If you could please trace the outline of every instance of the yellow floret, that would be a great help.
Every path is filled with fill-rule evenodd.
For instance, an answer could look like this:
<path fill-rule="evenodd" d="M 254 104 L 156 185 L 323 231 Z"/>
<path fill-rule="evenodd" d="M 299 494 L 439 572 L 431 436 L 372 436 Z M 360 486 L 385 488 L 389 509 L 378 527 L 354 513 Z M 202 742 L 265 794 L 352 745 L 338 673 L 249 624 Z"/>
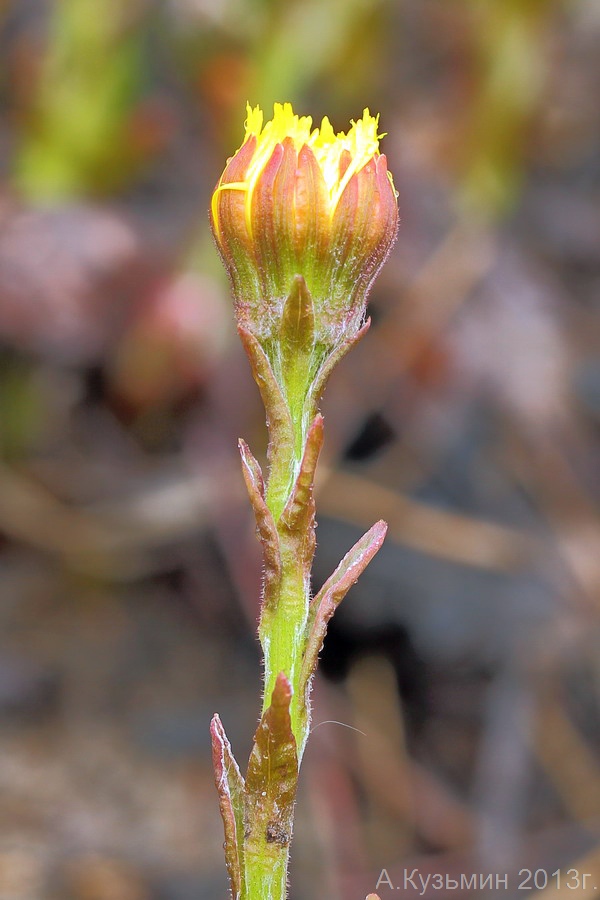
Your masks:
<path fill-rule="evenodd" d="M 219 183 L 212 199 L 213 216 L 217 237 L 219 233 L 217 209 L 219 193 L 224 190 L 237 190 L 245 193 L 245 217 L 248 235 L 252 235 L 252 197 L 255 186 L 271 156 L 276 146 L 290 137 L 298 153 L 305 144 L 311 148 L 323 175 L 329 198 L 329 216 L 332 218 L 344 189 L 354 174 L 360 171 L 378 152 L 380 136 L 378 130 L 379 116 L 372 116 L 367 108 L 364 109 L 362 118 L 352 123 L 347 133 L 341 132 L 336 134 L 328 118 L 324 117 L 319 128 L 312 129 L 312 117 L 295 115 L 291 103 L 274 103 L 273 118 L 265 124 L 262 108 L 247 106 L 244 144 L 252 137 L 256 137 L 256 148 L 243 181 Z M 350 154 L 350 163 L 340 179 L 340 157 L 345 150 Z"/>
<path fill-rule="evenodd" d="M 275 103 L 273 118 L 263 126 L 263 113 L 259 106 L 253 108 L 247 103 L 247 112 L 245 142 L 253 134 L 257 139 L 257 147 L 245 179 L 246 188 L 250 197 L 255 184 L 276 145 L 288 137 L 292 139 L 298 152 L 306 144 L 311 148 L 319 164 L 329 192 L 332 213 L 346 185 L 354 173 L 360 170 L 379 150 L 378 122 L 379 116 L 373 117 L 368 109 L 364 109 L 362 119 L 352 123 L 348 133 L 341 132 L 336 135 L 328 118 L 324 117 L 320 127 L 311 131 L 312 117 L 295 115 L 291 103 Z M 352 159 L 341 181 L 339 175 L 340 154 L 345 150 L 349 151 Z"/>

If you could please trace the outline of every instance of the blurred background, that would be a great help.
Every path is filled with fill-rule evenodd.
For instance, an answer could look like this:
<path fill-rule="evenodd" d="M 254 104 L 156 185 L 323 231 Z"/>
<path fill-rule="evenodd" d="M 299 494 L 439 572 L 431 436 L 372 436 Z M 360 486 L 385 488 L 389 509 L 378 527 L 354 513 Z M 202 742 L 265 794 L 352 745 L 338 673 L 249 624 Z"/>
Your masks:
<path fill-rule="evenodd" d="M 314 727 L 303 769 L 291 874 L 291 900 L 363 898 L 387 869 L 379 891 L 384 900 L 408 872 L 508 874 L 509 898 L 530 868 L 544 897 L 573 896 L 550 875 L 561 867 L 591 874 L 576 897 L 592 897 L 600 882 L 600 630 L 600 202 L 600 4 L 593 0 L 105 0 L 2 0 L 0 9 L 0 900 L 213 900 L 226 896 L 221 827 L 211 772 L 208 723 L 218 710 L 242 765 L 259 715 L 260 666 L 255 632 L 261 560 L 237 459 L 237 436 L 264 455 L 265 418 L 234 328 L 229 290 L 209 233 L 206 206 L 226 159 L 242 142 L 245 104 L 290 100 L 301 114 L 328 115 L 340 131 L 367 106 L 381 115 L 384 149 L 398 189 L 402 223 L 397 244 L 372 293 L 372 331 L 336 372 L 325 395 L 326 445 L 317 499 L 319 517 L 316 589 L 359 535 L 381 516 L 391 523 L 386 545 L 334 618 L 315 688 Z M 487 896 L 484 890 L 453 891 L 453 896 Z"/>

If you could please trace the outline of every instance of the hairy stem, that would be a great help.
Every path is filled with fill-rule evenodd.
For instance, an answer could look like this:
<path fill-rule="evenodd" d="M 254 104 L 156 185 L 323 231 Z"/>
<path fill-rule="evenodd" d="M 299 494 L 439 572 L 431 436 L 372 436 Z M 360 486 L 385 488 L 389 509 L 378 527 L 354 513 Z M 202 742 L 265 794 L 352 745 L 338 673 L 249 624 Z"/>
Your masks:
<path fill-rule="evenodd" d="M 312 299 L 302 278 L 296 279 L 286 303 L 278 344 L 262 343 L 242 325 L 238 328 L 265 406 L 269 436 L 269 474 L 266 486 L 260 466 L 245 443 L 240 441 L 243 472 L 255 516 L 264 559 L 263 593 L 258 631 L 264 655 L 264 688 L 262 712 L 245 780 L 240 774 L 219 721 L 213 722 L 213 756 L 226 837 L 225 850 L 234 900 L 285 900 L 288 862 L 299 769 L 310 727 L 310 686 L 327 625 L 337 605 L 377 551 L 385 535 L 385 523 L 377 523 L 349 552 L 315 598 L 311 598 L 311 571 L 315 547 L 314 477 L 323 440 L 323 417 L 317 412 L 319 397 L 330 370 L 360 336 L 361 331 L 327 354 L 314 341 Z"/>

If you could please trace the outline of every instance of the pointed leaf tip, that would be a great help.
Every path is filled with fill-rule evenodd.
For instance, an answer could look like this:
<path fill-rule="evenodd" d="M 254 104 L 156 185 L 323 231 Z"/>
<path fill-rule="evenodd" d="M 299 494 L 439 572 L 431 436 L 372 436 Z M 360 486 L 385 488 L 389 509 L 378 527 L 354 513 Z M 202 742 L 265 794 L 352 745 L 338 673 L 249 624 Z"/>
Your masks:
<path fill-rule="evenodd" d="M 354 336 L 343 339 L 339 345 L 335 347 L 328 357 L 324 361 L 321 365 L 315 377 L 315 379 L 311 387 L 311 392 L 315 399 L 315 403 L 321 397 L 327 382 L 334 368 L 353 347 L 362 339 L 369 329 L 371 324 L 370 316 L 359 329 Z"/>
<path fill-rule="evenodd" d="M 274 373 L 270 362 L 260 342 L 254 333 L 242 325 L 238 323 L 238 333 L 246 353 L 249 359 L 254 379 L 259 389 L 270 422 L 271 440 L 281 443 L 291 442 L 293 447 L 293 427 L 289 410 L 280 386 Z"/>
<path fill-rule="evenodd" d="M 248 493 L 253 508 L 259 539 L 262 546 L 264 567 L 263 580 L 263 605 L 267 607 L 275 603 L 277 592 L 277 588 L 281 574 L 281 559 L 277 529 L 272 515 L 265 500 L 265 488 L 261 468 L 245 441 L 241 438 L 238 443 L 242 464 L 242 470 Z"/>
<path fill-rule="evenodd" d="M 293 693 L 293 688 L 289 680 L 282 670 L 277 676 L 271 698 L 271 702 L 273 706 L 282 707 L 289 707 Z"/>
<path fill-rule="evenodd" d="M 238 897 L 242 893 L 244 877 L 243 857 L 244 853 L 244 782 L 234 757 L 219 716 L 215 713 L 210 726 L 214 772 L 224 830 L 226 863 L 231 885 L 232 897 Z"/>
<path fill-rule="evenodd" d="M 292 832 L 293 812 L 298 772 L 298 763 L 296 743 L 291 726 L 290 705 L 293 691 L 289 680 L 282 671 L 277 677 L 271 695 L 271 704 L 264 713 L 256 731 L 254 744 L 249 760 L 246 783 L 247 787 L 247 819 L 250 829 L 246 842 L 248 852 L 254 852 L 255 845 L 262 846 L 264 833 L 272 835 L 266 839 L 286 845 L 290 842 Z"/>
<path fill-rule="evenodd" d="M 317 664 L 319 652 L 324 641 L 328 623 L 339 604 L 379 550 L 385 538 L 388 525 L 383 520 L 379 520 L 371 528 L 346 554 L 334 572 L 311 602 L 306 630 L 306 642 L 302 672 L 302 685 L 307 689 Z"/>
<path fill-rule="evenodd" d="M 241 437 L 238 441 L 238 446 L 242 463 L 244 478 L 246 482 L 249 492 L 257 493 L 260 497 L 264 499 L 265 490 L 264 489 L 264 480 L 261 468 L 258 462 L 251 452 L 247 443 Z"/>
<path fill-rule="evenodd" d="M 325 597 L 329 597 L 331 602 L 337 605 L 356 581 L 383 544 L 388 528 L 386 521 L 378 520 L 369 530 L 346 554 L 334 572 L 325 583 L 312 602 L 315 609 Z"/>
<path fill-rule="evenodd" d="M 314 302 L 303 275 L 296 275 L 293 280 L 291 289 L 285 302 L 281 319 L 280 332 L 284 357 L 291 356 L 300 353 L 309 353 L 314 346 L 315 324 L 315 315 Z"/>
<path fill-rule="evenodd" d="M 301 530 L 307 533 L 314 527 L 315 506 L 312 494 L 317 464 L 323 444 L 324 426 L 324 420 L 321 414 L 317 413 L 308 430 L 303 456 L 301 461 L 300 468 L 295 484 L 281 516 L 281 523 L 291 530 Z"/>

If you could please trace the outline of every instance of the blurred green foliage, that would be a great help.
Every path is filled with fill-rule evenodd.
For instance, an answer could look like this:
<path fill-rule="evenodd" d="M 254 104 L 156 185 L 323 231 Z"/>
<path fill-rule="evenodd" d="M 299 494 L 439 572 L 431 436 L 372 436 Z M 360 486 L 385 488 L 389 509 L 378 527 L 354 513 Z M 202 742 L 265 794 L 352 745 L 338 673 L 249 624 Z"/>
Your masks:
<path fill-rule="evenodd" d="M 141 95 L 143 79 L 142 35 L 137 17 L 131 15 L 119 0 L 103 0 L 101 8 L 95 0 L 55 0 L 49 27 L 48 42 L 38 71 L 38 82 L 31 108 L 27 114 L 15 163 L 15 183 L 22 193 L 31 200 L 58 200 L 107 191 L 120 184 L 137 161 L 135 150 L 130 141 L 130 116 Z"/>
<path fill-rule="evenodd" d="M 378 97 L 397 97 L 399 116 L 402 104 L 441 88 L 405 67 L 406 83 L 394 85 L 398 60 L 415 56 L 410 31 L 416 21 L 443 12 L 443 27 L 467 30 L 462 52 L 466 81 L 453 121 L 450 142 L 459 149 L 455 156 L 458 201 L 479 212 L 501 216 L 516 199 L 531 135 L 547 81 L 549 62 L 548 36 L 556 22 L 555 12 L 569 5 L 569 0 L 464 0 L 450 5 L 439 0 L 394 5 L 388 0 L 224 0 L 210 9 L 182 0 L 172 5 L 137 3 L 124 6 L 116 0 L 105 0 L 100 11 L 95 0 L 52 0 L 47 36 L 26 109 L 21 111 L 13 180 L 24 196 L 32 200 L 58 200 L 119 190 L 149 156 L 148 121 L 144 125 L 142 109 L 150 67 L 149 43 L 155 39 L 167 50 L 164 59 L 151 63 L 161 66 L 169 57 L 191 99 L 203 104 L 203 126 L 214 125 L 213 132 L 230 151 L 242 135 L 241 121 L 246 101 L 259 104 L 269 113 L 275 101 L 292 100 L 300 110 L 346 119 L 360 114 L 364 106 L 379 107 Z M 441 68 L 441 78 L 453 77 Z M 398 30 L 407 21 L 407 34 Z"/>
<path fill-rule="evenodd" d="M 14 462 L 21 460 L 29 454 L 38 437 L 43 419 L 43 400 L 35 368 L 27 361 L 11 354 L 0 353 L 0 409 L 2 413 L 2 427 L 0 431 L 0 460 Z"/>
<path fill-rule="evenodd" d="M 47 871 L 51 893 L 26 887 L 39 900 L 77 895 L 61 882 L 73 860 L 80 804 L 89 802 L 90 849 L 133 860 L 149 883 L 139 896 L 168 895 L 166 867 L 212 855 L 221 876 L 220 831 L 212 851 L 203 807 L 187 766 L 171 766 L 183 778 L 174 793 L 156 792 L 135 755 L 108 817 L 104 781 L 86 799 L 88 743 L 75 742 L 67 754 L 56 735 L 71 715 L 86 728 L 97 711 L 119 710 L 114 752 L 119 772 L 125 727 L 157 743 L 157 709 L 166 716 L 168 741 L 196 740 L 198 684 L 218 693 L 222 658 L 240 656 L 211 638 L 246 624 L 227 605 L 253 578 L 243 521 L 230 528 L 235 509 L 228 463 L 239 433 L 258 443 L 264 428 L 250 376 L 228 352 L 232 307 L 209 230 L 206 206 L 225 159 L 242 141 L 246 100 L 270 113 L 273 101 L 291 100 L 298 111 L 343 127 L 366 106 L 379 113 L 403 217 L 398 243 L 374 299 L 374 333 L 328 397 L 330 442 L 330 505 L 319 537 L 322 559 L 351 526 L 355 493 L 368 523 L 383 513 L 376 495 L 384 486 L 402 550 L 370 584 L 358 627 L 404 604 L 432 648 L 465 644 L 455 681 L 433 665 L 424 689 L 431 730 L 410 745 L 452 779 L 450 813 L 441 815 L 438 792 L 414 808 L 435 811 L 430 832 L 412 818 L 393 820 L 380 792 L 352 778 L 377 870 L 404 847 L 408 858 L 448 836 L 451 854 L 464 834 L 461 796 L 476 822 L 504 809 L 496 786 L 480 808 L 483 769 L 470 742 L 481 717 L 518 752 L 526 780 L 543 776 L 529 822 L 547 823 L 554 843 L 565 809 L 575 809 L 570 773 L 561 765 L 560 729 L 556 729 L 556 809 L 543 753 L 539 767 L 515 730 L 497 728 L 482 701 L 506 626 L 528 672 L 539 644 L 544 685 L 554 647 L 579 655 L 578 633 L 593 638 L 588 616 L 598 594 L 593 499 L 599 403 L 597 253 L 599 0 L 0 0 L 0 557 L 4 595 L 5 643 L 64 678 L 65 719 L 51 720 L 50 741 L 27 729 L 21 745 L 6 728 L 4 785 L 13 800 L 0 809 L 0 827 L 8 828 L 0 871 L 16 846 Z M 156 842 L 139 843 L 127 798 L 132 785 L 141 822 L 147 798 L 157 797 Z M 520 656 L 512 652 L 490 701 L 515 724 L 512 670 Z M 590 717 L 588 660 L 582 651 L 582 684 L 574 660 L 567 682 L 582 693 L 564 723 Z M 175 794 L 194 802 L 179 824 L 197 822 L 198 834 L 182 842 L 179 826 L 167 847 Z M 77 619 L 88 597 L 98 609 L 122 590 L 126 601 L 114 615 Z M 57 803 L 76 817 L 66 822 L 66 844 L 47 818 Z M 514 798 L 515 834 L 525 839 L 526 792 Z M 111 588 L 72 586 L 64 564 Z M 95 730 L 91 741 L 101 755 L 93 771 L 113 770 Z M 587 834 L 584 818 L 566 822 L 569 835 Z M 224 518 L 213 528 L 214 499 L 223 497 Z M 218 896 L 221 888 L 199 883 L 194 895 Z M 24 680 L 2 678 L 5 699 Z M 582 810 L 593 795 L 579 778 Z M 548 571 L 537 538 L 548 536 Z M 174 663 L 162 663 L 163 631 Z M 188 890 L 188 883 L 175 880 L 169 896 Z M 520 578 L 530 553 L 534 578 Z M 301 857 L 295 877 L 311 876 Z M 183 684 L 191 713 L 181 715 Z M 553 588 L 547 601 L 537 573 Z M 375 835 L 392 849 L 383 859 Z"/>
<path fill-rule="evenodd" d="M 307 2 L 273 3 L 274 10 L 262 34 L 255 40 L 251 52 L 252 72 L 247 89 L 251 98 L 269 111 L 275 101 L 296 100 L 301 98 L 303 93 L 312 89 L 323 79 L 330 79 L 336 91 L 346 93 L 349 89 L 359 97 L 372 89 L 372 79 L 368 76 L 378 71 L 378 46 L 381 36 L 378 26 L 387 3 L 383 0 L 330 0 L 326 3 L 316 0 Z M 363 61 L 368 57 L 368 67 L 356 64 Z M 359 46 L 363 52 L 358 56 Z"/>
<path fill-rule="evenodd" d="M 275 102 L 291 101 L 299 107 L 306 106 L 310 96 L 310 109 L 316 119 L 321 109 L 330 115 L 339 110 L 341 123 L 347 121 L 348 113 L 357 117 L 386 77 L 385 44 L 386 25 L 392 6 L 388 0 L 295 0 L 289 3 L 278 0 L 224 0 L 210 19 L 189 13 L 173 29 L 175 56 L 189 81 L 199 86 L 205 101 L 214 114 L 224 146 L 230 150 L 243 132 L 241 124 L 246 102 L 261 105 L 269 115 Z M 183 4 L 187 10 L 194 4 Z"/>
<path fill-rule="evenodd" d="M 527 151 L 530 128 L 541 98 L 546 80 L 548 61 L 547 43 L 550 15 L 557 8 L 557 0 L 468 0 L 471 14 L 473 66 L 470 97 L 466 117 L 467 123 L 463 141 L 464 180 L 461 191 L 464 202 L 482 212 L 494 215 L 508 211 L 517 197 Z"/>

